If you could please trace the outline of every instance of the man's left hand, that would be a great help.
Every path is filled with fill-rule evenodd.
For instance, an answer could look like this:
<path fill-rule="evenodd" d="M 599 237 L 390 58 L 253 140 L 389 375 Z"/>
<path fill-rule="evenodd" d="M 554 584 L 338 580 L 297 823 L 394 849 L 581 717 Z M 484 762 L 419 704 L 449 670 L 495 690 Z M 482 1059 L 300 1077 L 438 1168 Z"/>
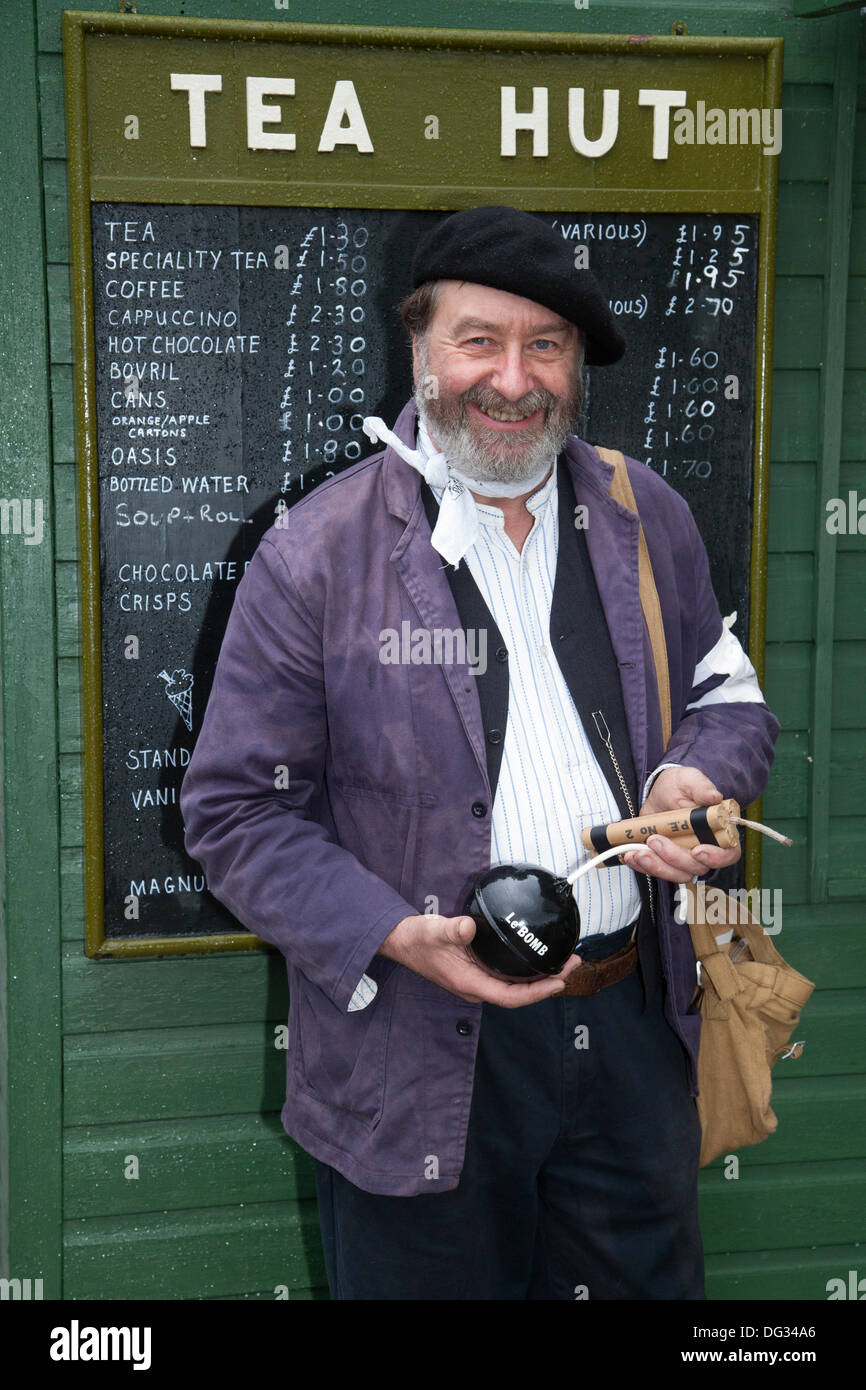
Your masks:
<path fill-rule="evenodd" d="M 624 855 L 624 862 L 633 868 L 667 881 L 684 882 L 734 863 L 740 858 L 741 848 L 725 849 L 719 846 L 699 845 L 690 850 L 684 849 L 668 837 L 657 835 L 649 837 L 645 845 Z M 640 810 L 640 817 L 688 807 L 718 804 L 724 799 L 721 793 L 701 771 L 692 767 L 682 766 L 664 769 L 655 780 L 649 795 Z"/>

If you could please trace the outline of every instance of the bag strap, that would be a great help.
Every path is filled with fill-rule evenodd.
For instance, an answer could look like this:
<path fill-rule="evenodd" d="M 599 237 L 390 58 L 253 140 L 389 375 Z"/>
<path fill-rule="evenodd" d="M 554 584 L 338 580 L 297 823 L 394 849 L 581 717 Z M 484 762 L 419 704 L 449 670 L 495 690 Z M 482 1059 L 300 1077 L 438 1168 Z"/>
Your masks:
<path fill-rule="evenodd" d="M 655 583 L 647 545 L 623 453 L 596 446 L 596 450 L 602 459 L 614 466 L 614 474 L 609 491 L 613 499 L 639 516 L 639 589 L 641 605 L 649 633 L 653 653 L 659 697 L 663 742 L 666 749 L 671 737 L 671 711 L 669 670 L 660 601 Z M 693 884 L 687 884 L 689 909 L 688 918 L 693 947 L 697 960 L 718 953 L 719 949 L 714 934 L 706 922 L 698 920 L 696 895 Z"/>
<path fill-rule="evenodd" d="M 602 459 L 614 466 L 615 472 L 609 491 L 614 500 L 635 513 L 639 521 L 639 588 L 641 604 L 648 629 L 653 653 L 658 689 L 662 728 L 663 748 L 667 748 L 672 730 L 669 670 L 661 607 L 646 541 L 623 453 L 596 446 L 596 450 Z"/>

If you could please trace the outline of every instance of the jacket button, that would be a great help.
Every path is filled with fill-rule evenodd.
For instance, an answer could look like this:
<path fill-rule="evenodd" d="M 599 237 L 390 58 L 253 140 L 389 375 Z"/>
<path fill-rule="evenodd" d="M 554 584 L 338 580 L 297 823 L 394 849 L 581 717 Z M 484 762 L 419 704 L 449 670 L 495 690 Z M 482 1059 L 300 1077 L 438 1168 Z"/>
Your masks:
<path fill-rule="evenodd" d="M 467 1036 L 471 1035 L 473 1028 L 472 1024 L 469 1020 L 463 1019 L 459 1019 L 456 1025 L 456 1030 L 460 1036 Z"/>
<path fill-rule="evenodd" d="M 508 658 L 508 652 L 505 647 L 501 647 L 495 652 L 495 657 L 498 662 L 505 662 Z"/>
<path fill-rule="evenodd" d="M 488 742 L 492 744 L 498 744 L 502 742 L 503 738 L 503 734 L 501 730 L 495 729 L 488 730 Z"/>
<path fill-rule="evenodd" d="M 473 815 L 477 818 L 483 818 L 487 812 L 487 804 L 481 801 L 477 801 L 472 804 L 471 810 Z"/>

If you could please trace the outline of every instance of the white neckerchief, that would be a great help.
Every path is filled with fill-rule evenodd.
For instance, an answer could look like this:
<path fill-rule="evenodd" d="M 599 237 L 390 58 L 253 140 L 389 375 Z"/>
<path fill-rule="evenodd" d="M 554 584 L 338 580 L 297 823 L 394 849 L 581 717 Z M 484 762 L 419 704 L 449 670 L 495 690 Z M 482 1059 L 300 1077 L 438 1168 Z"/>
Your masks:
<path fill-rule="evenodd" d="M 420 472 L 429 486 L 443 490 L 438 519 L 431 538 L 432 545 L 449 563 L 457 567 L 465 554 L 475 543 L 479 533 L 479 521 L 473 492 L 492 497 L 516 497 L 535 489 L 542 483 L 554 460 L 548 461 L 529 479 L 514 483 L 478 481 L 459 471 L 443 452 L 437 452 L 423 423 L 419 418 L 419 449 L 415 450 L 406 445 L 377 417 L 366 417 L 363 421 L 364 432 L 372 442 L 380 441 L 386 443 L 405 461 Z"/>

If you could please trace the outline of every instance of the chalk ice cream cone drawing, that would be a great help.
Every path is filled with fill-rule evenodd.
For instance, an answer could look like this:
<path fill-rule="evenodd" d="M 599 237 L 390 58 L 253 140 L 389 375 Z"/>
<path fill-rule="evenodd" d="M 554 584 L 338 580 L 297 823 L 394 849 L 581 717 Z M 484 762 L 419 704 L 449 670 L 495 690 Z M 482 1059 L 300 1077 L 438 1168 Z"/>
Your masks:
<path fill-rule="evenodd" d="M 165 692 L 167 696 L 179 712 L 187 728 L 191 731 L 192 725 L 192 688 L 194 680 L 193 675 L 182 668 L 177 668 L 169 675 L 163 668 L 158 677 L 167 682 Z"/>

